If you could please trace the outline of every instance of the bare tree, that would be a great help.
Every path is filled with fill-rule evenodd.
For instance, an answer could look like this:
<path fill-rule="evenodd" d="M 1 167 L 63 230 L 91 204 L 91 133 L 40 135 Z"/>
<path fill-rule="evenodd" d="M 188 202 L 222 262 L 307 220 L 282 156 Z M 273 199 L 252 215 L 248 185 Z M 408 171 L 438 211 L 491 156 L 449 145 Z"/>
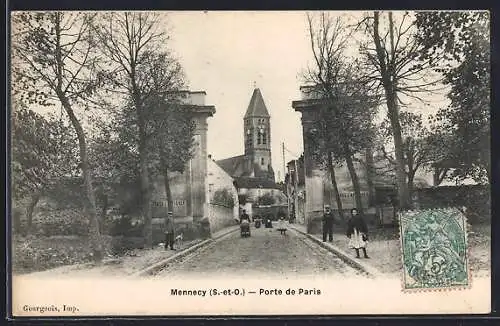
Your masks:
<path fill-rule="evenodd" d="M 308 70 L 305 77 L 306 81 L 314 85 L 314 90 L 325 103 L 320 110 L 320 119 L 317 123 L 321 132 L 320 137 L 325 141 L 323 150 L 325 154 L 329 172 L 330 173 L 338 207 L 342 210 L 342 205 L 334 173 L 334 163 L 345 161 L 350 174 L 355 194 L 356 206 L 363 213 L 363 209 L 359 178 L 357 174 L 354 162 L 354 156 L 369 146 L 372 131 L 371 124 L 376 105 L 376 98 L 371 96 L 369 90 L 360 78 L 362 75 L 356 66 L 356 62 L 345 55 L 349 34 L 344 31 L 346 27 L 341 17 L 334 18 L 322 12 L 319 16 L 319 23 L 317 27 L 311 15 L 307 15 L 312 50 L 314 58 L 314 67 Z"/>
<path fill-rule="evenodd" d="M 137 141 L 140 165 L 140 174 L 142 201 L 142 211 L 144 219 L 144 235 L 146 246 L 152 247 L 152 229 L 150 177 L 148 151 L 148 144 L 151 128 L 148 124 L 150 117 L 149 107 L 154 99 L 163 100 L 171 90 L 177 89 L 180 69 L 177 63 L 170 61 L 163 48 L 167 42 L 168 38 L 165 32 L 161 29 L 163 25 L 158 14 L 139 12 L 127 12 L 106 14 L 95 29 L 100 41 L 100 46 L 103 52 L 109 60 L 106 74 L 114 83 L 113 91 L 123 96 L 135 113 L 135 121 L 137 129 Z"/>
<path fill-rule="evenodd" d="M 427 168 L 435 160 L 435 156 L 429 132 L 423 124 L 422 115 L 406 111 L 401 111 L 399 116 L 402 129 L 404 159 L 406 179 L 410 200 L 412 195 L 415 177 L 417 171 Z M 389 120 L 385 120 L 379 127 L 386 138 L 392 137 L 392 131 Z M 384 157 L 392 165 L 396 168 L 397 164 L 392 154 L 387 151 L 384 144 L 381 144 L 380 149 Z"/>
<path fill-rule="evenodd" d="M 363 19 L 359 26 L 364 26 L 371 41 L 361 43 L 360 51 L 365 58 L 363 67 L 366 72 L 366 80 L 377 90 L 382 87 L 387 107 L 387 116 L 391 126 L 395 150 L 396 175 L 400 210 L 410 207 L 409 189 L 406 180 L 404 146 L 402 134 L 402 129 L 399 116 L 400 106 L 405 104 L 402 97 L 422 101 L 421 93 L 431 93 L 439 88 L 438 84 L 442 77 L 433 76 L 426 78 L 425 73 L 431 73 L 431 64 L 437 57 L 430 57 L 423 61 L 419 60 L 421 47 L 416 38 L 415 21 L 408 12 L 400 14 L 398 22 L 391 11 L 387 13 L 387 20 L 383 20 L 382 14 L 377 11 Z"/>
<path fill-rule="evenodd" d="M 15 91 L 15 96 L 19 96 L 23 101 L 45 105 L 49 105 L 55 101 L 59 102 L 68 116 L 69 120 L 77 135 L 80 157 L 80 166 L 83 177 L 85 189 L 85 205 L 90 221 L 90 236 L 94 259 L 99 262 L 103 256 L 103 250 L 91 174 L 88 159 L 86 135 L 76 108 L 85 104 L 90 98 L 102 81 L 96 71 L 95 43 L 91 31 L 91 23 L 94 16 L 90 14 L 78 13 L 44 12 L 46 13 L 17 13 L 13 15 L 13 36 L 12 40 L 13 50 L 12 56 L 13 64 L 13 87 Z"/>

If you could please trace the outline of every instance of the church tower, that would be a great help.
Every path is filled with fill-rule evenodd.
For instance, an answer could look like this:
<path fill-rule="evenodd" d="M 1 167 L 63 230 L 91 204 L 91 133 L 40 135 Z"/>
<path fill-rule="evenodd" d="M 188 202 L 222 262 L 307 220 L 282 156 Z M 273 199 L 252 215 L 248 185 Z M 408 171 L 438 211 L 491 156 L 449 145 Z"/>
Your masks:
<path fill-rule="evenodd" d="M 244 122 L 245 157 L 247 168 L 251 173 L 253 177 L 260 177 L 270 179 L 274 181 L 274 172 L 272 168 L 271 156 L 270 117 L 262 96 L 260 89 L 255 88 L 243 120 Z"/>

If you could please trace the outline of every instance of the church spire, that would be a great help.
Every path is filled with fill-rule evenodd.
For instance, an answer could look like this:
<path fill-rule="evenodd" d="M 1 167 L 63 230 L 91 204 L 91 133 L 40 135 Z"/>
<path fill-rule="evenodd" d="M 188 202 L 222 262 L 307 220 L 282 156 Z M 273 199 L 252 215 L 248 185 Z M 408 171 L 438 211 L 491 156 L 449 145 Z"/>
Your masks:
<path fill-rule="evenodd" d="M 254 117 L 268 117 L 270 116 L 267 109 L 263 99 L 262 94 L 259 88 L 256 88 L 256 82 L 253 83 L 255 87 L 249 104 L 247 110 L 245 114 L 245 118 Z"/>

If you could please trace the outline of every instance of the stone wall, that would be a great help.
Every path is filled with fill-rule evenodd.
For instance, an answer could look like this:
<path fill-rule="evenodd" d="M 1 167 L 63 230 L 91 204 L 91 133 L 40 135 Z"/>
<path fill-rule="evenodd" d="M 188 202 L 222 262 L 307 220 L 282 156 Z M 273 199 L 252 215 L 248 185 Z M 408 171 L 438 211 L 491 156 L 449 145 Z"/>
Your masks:
<path fill-rule="evenodd" d="M 208 217 L 210 225 L 210 231 L 212 234 L 226 227 L 232 226 L 237 224 L 234 214 L 234 208 L 215 204 L 210 204 L 209 207 L 209 217 Z"/>

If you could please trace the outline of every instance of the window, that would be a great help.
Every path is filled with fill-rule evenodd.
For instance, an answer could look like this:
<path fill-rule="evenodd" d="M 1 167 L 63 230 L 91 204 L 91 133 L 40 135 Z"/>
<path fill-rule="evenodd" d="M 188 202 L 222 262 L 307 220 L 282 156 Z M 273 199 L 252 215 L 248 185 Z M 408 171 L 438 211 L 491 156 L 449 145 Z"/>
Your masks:
<path fill-rule="evenodd" d="M 264 146 L 267 142 L 266 131 L 263 131 L 262 136 L 262 144 L 264 144 Z"/>
<path fill-rule="evenodd" d="M 247 130 L 247 138 L 246 140 L 247 146 L 251 146 L 252 145 L 252 141 L 253 137 L 251 130 Z"/>
<path fill-rule="evenodd" d="M 261 165 L 264 165 L 265 163 L 265 162 L 264 158 L 261 158 Z"/>

